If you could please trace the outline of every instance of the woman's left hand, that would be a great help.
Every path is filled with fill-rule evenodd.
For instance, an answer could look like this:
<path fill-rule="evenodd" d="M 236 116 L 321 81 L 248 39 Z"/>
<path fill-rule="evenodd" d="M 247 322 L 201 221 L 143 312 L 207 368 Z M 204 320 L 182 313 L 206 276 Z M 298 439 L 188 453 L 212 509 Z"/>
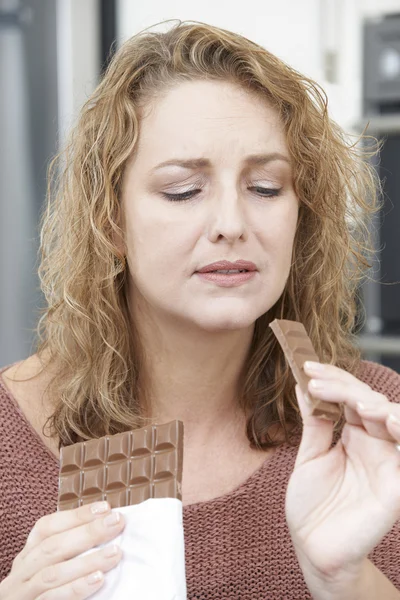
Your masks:
<path fill-rule="evenodd" d="M 331 450 L 334 422 L 310 416 L 310 408 L 298 385 L 296 393 L 303 420 L 303 433 L 294 469 L 289 481 L 286 498 L 286 518 L 300 565 L 311 577 L 329 580 L 358 573 L 368 555 L 389 531 L 400 517 L 400 452 L 395 443 L 400 443 L 400 426 L 391 420 L 391 415 L 400 419 L 400 404 L 390 403 L 385 396 L 372 390 L 369 386 L 340 368 L 326 364 L 318 370 L 304 367 L 305 373 L 313 379 L 309 383 L 309 393 L 314 397 L 336 403 L 343 403 L 346 421 L 339 441 Z M 313 387 L 313 381 L 318 383 L 321 387 Z"/>

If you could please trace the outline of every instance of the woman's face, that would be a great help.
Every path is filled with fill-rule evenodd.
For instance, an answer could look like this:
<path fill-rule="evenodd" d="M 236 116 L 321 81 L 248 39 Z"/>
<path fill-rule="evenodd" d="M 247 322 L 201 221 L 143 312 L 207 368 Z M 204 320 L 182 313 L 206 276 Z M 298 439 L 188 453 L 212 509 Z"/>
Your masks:
<path fill-rule="evenodd" d="M 155 319 L 164 319 L 186 325 L 191 324 L 208 331 L 232 330 L 248 327 L 273 306 L 282 294 L 290 269 L 298 212 L 298 200 L 293 189 L 290 159 L 283 129 L 276 111 L 265 102 L 239 87 L 227 82 L 192 81 L 179 84 L 156 102 L 142 119 L 138 145 L 125 170 L 122 193 L 123 225 L 126 235 L 126 249 L 130 275 L 131 308 L 145 310 Z M 234 275 L 215 276 L 216 282 L 200 276 L 198 271 L 211 263 L 224 260 L 234 262 L 241 259 L 254 263 L 256 271 L 241 284 Z"/>

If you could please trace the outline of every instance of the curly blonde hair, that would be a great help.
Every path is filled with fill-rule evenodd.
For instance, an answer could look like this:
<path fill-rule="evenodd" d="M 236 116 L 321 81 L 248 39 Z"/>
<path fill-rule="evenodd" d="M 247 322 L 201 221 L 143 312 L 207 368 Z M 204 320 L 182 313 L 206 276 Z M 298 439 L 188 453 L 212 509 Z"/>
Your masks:
<path fill-rule="evenodd" d="M 370 267 L 368 255 L 373 252 L 369 228 L 370 216 L 379 209 L 380 183 L 369 159 L 378 150 L 350 142 L 339 126 L 328 117 L 326 94 L 315 82 L 297 72 L 262 47 L 240 35 L 204 23 L 176 21 L 167 32 L 144 30 L 124 43 L 114 57 L 98 87 L 85 104 L 65 148 L 50 164 L 47 203 L 42 215 L 39 276 L 47 305 L 37 325 L 37 353 L 43 365 L 58 365 L 50 387 L 55 409 L 46 424 L 58 438 L 60 446 L 140 427 L 149 422 L 144 352 L 128 309 L 126 262 L 113 240 L 119 235 L 121 184 L 126 163 L 137 145 L 141 108 L 180 82 L 203 79 L 232 82 L 266 99 L 280 114 L 294 168 L 294 187 L 300 206 L 293 253 L 294 259 L 284 291 L 278 302 L 255 322 L 254 335 L 242 375 L 241 404 L 249 415 L 246 432 L 252 447 L 265 449 L 282 443 L 271 436 L 272 425 L 280 425 L 289 444 L 302 426 L 291 371 L 268 324 L 274 317 L 302 321 L 321 360 L 355 373 L 362 357 L 355 341 L 359 285 Z"/>

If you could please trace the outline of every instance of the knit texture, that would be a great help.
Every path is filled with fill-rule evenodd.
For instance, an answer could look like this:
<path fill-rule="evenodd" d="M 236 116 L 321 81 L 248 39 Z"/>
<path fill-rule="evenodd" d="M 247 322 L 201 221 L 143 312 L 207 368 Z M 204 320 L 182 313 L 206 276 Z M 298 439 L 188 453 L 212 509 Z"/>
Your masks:
<path fill-rule="evenodd" d="M 187 587 L 187 600 L 224 600 L 229 599 L 252 600 L 312 600 L 295 555 L 285 517 L 285 496 L 288 482 L 297 454 L 297 448 L 283 444 L 244 482 L 233 491 L 216 499 L 185 506 L 183 510 Z M 58 487 L 59 462 L 42 441 L 26 419 L 4 384 L 1 373 L 11 365 L 0 369 L 0 581 L 8 574 L 15 556 L 21 551 L 34 524 L 42 516 L 56 511 Z M 400 591 L 400 520 L 395 525 L 369 556 L 372 561 Z M 383 394 L 392 402 L 400 402 L 400 375 L 388 368 L 368 361 L 361 361 L 358 377 Z"/>

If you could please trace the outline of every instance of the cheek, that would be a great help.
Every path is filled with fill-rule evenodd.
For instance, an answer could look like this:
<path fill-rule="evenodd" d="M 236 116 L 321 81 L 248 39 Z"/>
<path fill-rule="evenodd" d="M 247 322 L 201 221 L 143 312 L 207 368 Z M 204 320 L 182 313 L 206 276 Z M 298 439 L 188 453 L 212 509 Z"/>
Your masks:
<path fill-rule="evenodd" d="M 195 232 L 187 217 L 179 219 L 171 218 L 170 214 L 165 215 L 162 210 L 145 212 L 141 210 L 130 214 L 130 221 L 128 241 L 129 253 L 137 275 L 141 279 L 145 274 L 147 278 L 152 275 L 157 277 L 160 281 L 166 279 L 172 282 L 174 274 L 179 275 L 189 264 L 193 249 Z"/>
<path fill-rule="evenodd" d="M 290 263 L 292 255 L 294 241 L 296 230 L 298 215 L 297 211 L 291 207 L 291 210 L 286 210 L 282 212 L 274 218 L 271 217 L 270 222 L 274 224 L 272 231 L 269 227 L 266 234 L 266 243 L 272 254 L 276 260 L 276 264 L 284 265 Z"/>

